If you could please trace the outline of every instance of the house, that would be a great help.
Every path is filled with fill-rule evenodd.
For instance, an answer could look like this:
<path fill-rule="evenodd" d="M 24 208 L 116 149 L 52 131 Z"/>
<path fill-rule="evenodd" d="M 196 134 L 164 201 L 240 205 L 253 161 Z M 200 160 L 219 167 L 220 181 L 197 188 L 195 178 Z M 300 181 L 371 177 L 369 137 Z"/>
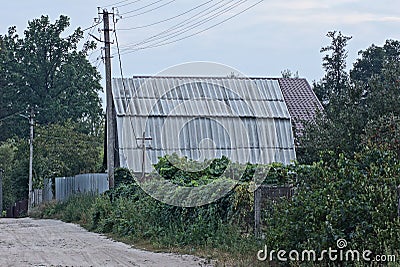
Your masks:
<path fill-rule="evenodd" d="M 114 78 L 112 82 L 113 95 L 117 118 L 118 155 L 121 166 L 130 168 L 135 172 L 152 172 L 152 165 L 158 161 L 158 157 L 175 153 L 198 161 L 226 156 L 234 162 L 267 164 L 273 162 L 288 164 L 296 158 L 292 121 L 301 130 L 301 119 L 311 119 L 315 114 L 315 107 L 321 106 L 305 79 L 240 78 L 236 77 L 165 77 L 137 76 L 129 79 Z"/>

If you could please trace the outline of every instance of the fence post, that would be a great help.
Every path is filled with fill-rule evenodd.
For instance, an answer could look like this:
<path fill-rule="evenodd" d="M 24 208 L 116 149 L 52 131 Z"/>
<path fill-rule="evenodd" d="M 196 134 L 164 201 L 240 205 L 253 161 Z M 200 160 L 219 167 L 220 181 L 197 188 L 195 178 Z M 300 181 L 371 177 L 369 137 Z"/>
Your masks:
<path fill-rule="evenodd" d="M 254 219 L 255 223 L 254 228 L 255 237 L 257 238 L 260 236 L 261 212 L 261 186 L 259 186 L 254 192 Z"/>

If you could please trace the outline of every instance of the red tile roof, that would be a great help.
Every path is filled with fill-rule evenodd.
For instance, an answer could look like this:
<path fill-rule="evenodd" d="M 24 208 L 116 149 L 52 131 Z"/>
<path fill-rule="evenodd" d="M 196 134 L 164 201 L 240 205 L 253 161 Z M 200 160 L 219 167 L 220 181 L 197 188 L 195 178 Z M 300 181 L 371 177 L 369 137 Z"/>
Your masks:
<path fill-rule="evenodd" d="M 298 78 L 279 78 L 278 80 L 286 103 L 290 114 L 292 119 L 292 122 L 295 127 L 297 134 L 301 134 L 301 130 L 304 128 L 301 122 L 304 121 L 309 121 L 314 119 L 318 111 L 322 111 L 323 107 L 309 84 L 306 79 Z"/>

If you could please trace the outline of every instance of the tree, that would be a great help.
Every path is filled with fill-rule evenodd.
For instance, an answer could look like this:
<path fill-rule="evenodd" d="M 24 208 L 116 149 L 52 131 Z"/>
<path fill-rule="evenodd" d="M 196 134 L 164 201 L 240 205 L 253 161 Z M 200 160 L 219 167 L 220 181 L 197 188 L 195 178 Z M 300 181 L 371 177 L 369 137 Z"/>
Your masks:
<path fill-rule="evenodd" d="M 0 169 L 4 169 L 3 178 L 3 207 L 5 208 L 10 206 L 16 200 L 13 193 L 13 189 L 12 185 L 11 174 L 13 170 L 13 166 L 15 161 L 16 145 L 15 140 L 7 140 L 6 142 L 0 143 Z"/>
<path fill-rule="evenodd" d="M 314 89 L 324 103 L 325 108 L 322 114 L 316 119 L 315 123 L 308 124 L 300 140 L 301 146 L 299 158 L 301 162 L 310 163 L 318 160 L 320 152 L 326 150 L 333 151 L 337 154 L 343 153 L 349 157 L 356 152 L 362 150 L 364 145 L 363 141 L 367 123 L 371 121 L 379 121 L 380 117 L 392 114 L 399 117 L 400 111 L 400 41 L 388 40 L 383 47 L 373 45 L 364 51 L 360 52 L 361 57 L 353 64 L 354 68 L 347 75 L 345 60 L 347 56 L 346 43 L 350 38 L 331 32 L 327 35 L 332 38 L 331 45 L 321 49 L 322 53 L 330 50 L 331 54 L 325 55 L 323 61 L 323 66 L 326 71 L 324 78 L 314 85 Z"/>
<path fill-rule="evenodd" d="M 47 16 L 43 16 L 28 23 L 28 27 L 22 38 L 17 34 L 16 27 L 11 27 L 6 35 L 0 37 L 0 46 L 1 50 L 0 57 L 0 94 L 2 98 L 0 118 L 26 110 L 29 105 L 39 112 L 36 119 L 40 124 L 45 125 L 63 122 L 69 119 L 80 124 L 80 130 L 89 133 L 95 133 L 100 129 L 102 117 L 101 101 L 98 94 L 101 90 L 100 79 L 100 74 L 87 60 L 87 53 L 96 47 L 92 41 L 84 44 L 82 49 L 78 50 L 78 45 L 83 37 L 83 31 L 79 28 L 66 38 L 61 36 L 70 24 L 68 17 L 62 16 L 52 24 Z M 26 122 L 15 118 L 6 120 L 0 125 L 2 134 L 0 140 L 4 140 L 14 135 L 20 136 L 27 135 L 27 127 Z"/>
<path fill-rule="evenodd" d="M 294 74 L 290 69 L 286 69 L 282 71 L 281 72 L 282 78 L 299 78 L 299 73 L 297 70 Z"/>
<path fill-rule="evenodd" d="M 351 37 L 345 36 L 340 32 L 333 31 L 326 35 L 331 38 L 331 44 L 321 49 L 321 53 L 330 52 L 323 57 L 323 67 L 326 71 L 325 75 L 320 82 L 314 84 L 314 90 L 324 107 L 324 111 L 318 116 L 314 122 L 306 123 L 306 128 L 303 134 L 299 139 L 301 153 L 298 157 L 301 162 L 308 163 L 318 160 L 320 151 L 328 150 L 349 155 L 358 150 L 361 136 L 360 135 L 365 124 L 364 110 L 362 108 L 359 101 L 362 94 L 362 90 L 359 86 L 354 86 L 350 83 L 349 76 L 346 71 L 346 63 L 347 53 L 346 46 Z"/>
<path fill-rule="evenodd" d="M 69 120 L 62 124 L 55 124 L 38 127 L 35 142 L 35 146 L 34 167 L 36 176 L 39 181 L 45 178 L 58 176 L 71 176 L 83 173 L 97 172 L 101 169 L 103 140 L 102 135 L 96 136 L 89 135 L 79 132 L 80 125 Z"/>
<path fill-rule="evenodd" d="M 298 166 L 294 169 L 297 175 L 297 181 L 295 195 L 291 200 L 279 203 L 274 206 L 272 211 L 266 213 L 268 229 L 265 240 L 268 248 L 273 249 L 283 249 L 287 251 L 296 250 L 300 251 L 312 249 L 320 252 L 326 248 L 335 247 L 338 239 L 344 238 L 352 249 L 363 251 L 367 248 L 375 253 L 384 253 L 393 254 L 398 252 L 398 243 L 400 239 L 400 222 L 397 211 L 398 199 L 397 188 L 400 183 L 400 163 L 397 156 L 384 150 L 366 149 L 349 159 L 343 155 L 338 156 L 330 154 L 325 155 L 325 159 L 317 162 L 310 166 Z M 328 266 L 322 262 L 320 266 Z"/>
<path fill-rule="evenodd" d="M 391 63 L 400 61 L 400 42 L 396 40 L 387 40 L 384 45 L 385 46 L 380 47 L 373 44 L 368 48 L 359 52 L 360 58 L 353 64 L 353 68 L 350 72 L 350 76 L 353 81 L 363 82 L 368 84 L 369 80 L 377 76 L 381 76 L 383 71 L 389 67 Z"/>
<path fill-rule="evenodd" d="M 347 43 L 353 37 L 345 36 L 340 32 L 332 31 L 327 33 L 327 37 L 331 38 L 331 44 L 325 47 L 321 48 L 320 53 L 330 52 L 323 57 L 323 63 L 322 65 L 325 71 L 325 75 L 319 83 L 314 84 L 314 90 L 317 96 L 323 104 L 326 110 L 330 105 L 339 100 L 339 98 L 348 87 L 348 75 L 346 71 L 346 61 L 348 54 L 346 49 Z"/>
<path fill-rule="evenodd" d="M 362 56 L 354 63 L 354 67 L 350 73 L 353 84 L 358 84 L 363 90 L 362 101 L 369 120 L 377 120 L 380 116 L 385 116 L 392 113 L 396 114 L 400 114 L 400 107 L 399 103 L 400 99 L 400 42 L 395 40 L 387 40 L 384 45 L 381 47 L 373 45 L 364 51 L 358 53 Z"/>
<path fill-rule="evenodd" d="M 62 124 L 55 124 L 37 127 L 34 142 L 33 175 L 34 188 L 41 188 L 44 179 L 67 176 L 71 176 L 83 173 L 100 172 L 102 167 L 102 147 L 103 143 L 101 134 L 97 136 L 85 134 L 79 131 L 80 125 L 69 120 Z M 28 195 L 28 179 L 29 147 L 26 140 L 19 139 L 15 144 L 15 148 L 12 167 L 9 174 L 12 188 L 12 194 L 15 199 L 26 199 Z"/>

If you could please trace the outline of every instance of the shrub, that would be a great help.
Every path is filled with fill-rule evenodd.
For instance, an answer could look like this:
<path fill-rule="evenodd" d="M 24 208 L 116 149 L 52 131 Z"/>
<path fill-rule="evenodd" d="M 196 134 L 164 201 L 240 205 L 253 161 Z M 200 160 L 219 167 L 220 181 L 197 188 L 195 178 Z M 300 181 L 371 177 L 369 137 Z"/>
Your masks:
<path fill-rule="evenodd" d="M 331 247 L 336 249 L 336 241 L 341 238 L 347 239 L 350 249 L 370 250 L 376 253 L 382 253 L 389 250 L 393 253 L 398 249 L 398 240 L 400 240 L 400 219 L 397 215 L 397 187 L 400 183 L 400 166 L 399 159 L 391 153 L 377 150 L 366 150 L 361 153 L 357 154 L 354 159 L 347 158 L 343 155 L 328 162 L 322 160 L 309 167 L 297 166 L 298 183 L 296 187 L 296 193 L 292 200 L 282 202 L 275 205 L 272 212 L 265 214 L 264 225 L 268 225 L 268 230 L 265 234 L 268 247 L 275 249 L 284 249 L 288 251 L 295 249 L 314 249 L 318 251 Z"/>

